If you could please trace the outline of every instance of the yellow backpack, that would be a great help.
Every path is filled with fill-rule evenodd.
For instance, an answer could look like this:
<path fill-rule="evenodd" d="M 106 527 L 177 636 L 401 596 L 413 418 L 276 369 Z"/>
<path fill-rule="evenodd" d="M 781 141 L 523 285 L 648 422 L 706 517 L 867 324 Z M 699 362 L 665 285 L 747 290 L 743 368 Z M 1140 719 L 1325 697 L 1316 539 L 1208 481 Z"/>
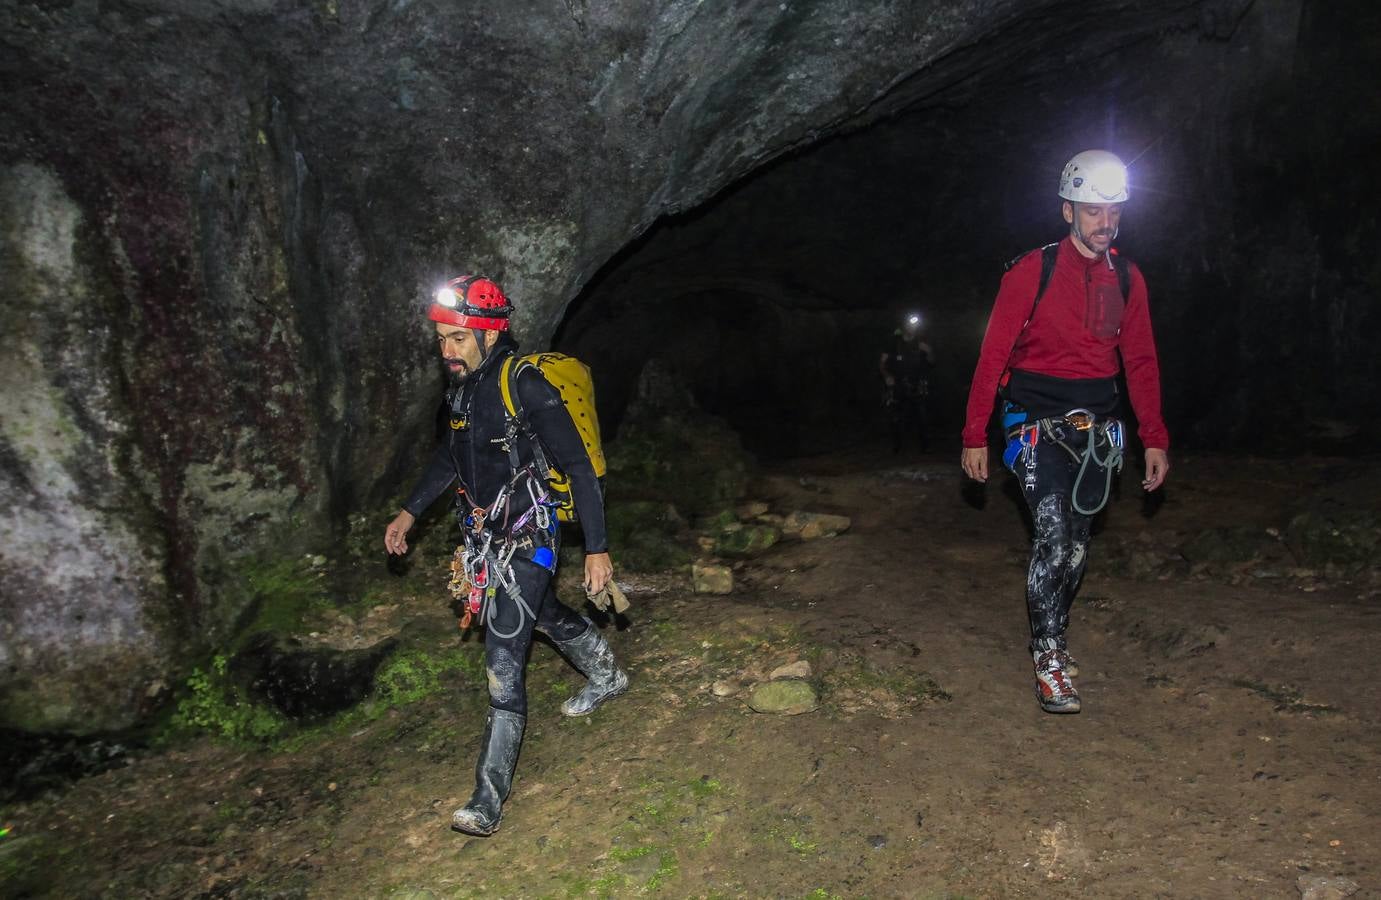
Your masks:
<path fill-rule="evenodd" d="M 540 441 L 529 429 L 516 387 L 516 378 L 526 368 L 535 367 L 546 380 L 558 390 L 586 449 L 596 476 L 602 481 L 607 468 L 600 435 L 592 376 L 588 367 L 576 358 L 560 353 L 548 352 L 519 356 L 511 355 L 503 361 L 500 374 L 500 387 L 503 403 L 511 419 L 531 437 L 537 464 L 548 473 L 548 485 L 558 503 L 557 516 L 560 521 L 571 522 L 577 519 L 568 476 L 549 461 Z"/>

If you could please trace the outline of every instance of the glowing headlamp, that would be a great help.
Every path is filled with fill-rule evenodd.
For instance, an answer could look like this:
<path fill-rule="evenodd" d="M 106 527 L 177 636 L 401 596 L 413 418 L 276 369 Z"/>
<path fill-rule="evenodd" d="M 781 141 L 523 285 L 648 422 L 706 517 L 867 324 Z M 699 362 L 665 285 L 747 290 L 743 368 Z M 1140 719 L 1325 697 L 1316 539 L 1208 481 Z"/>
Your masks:
<path fill-rule="evenodd" d="M 458 307 L 460 299 L 456 291 L 449 287 L 443 287 L 436 292 L 435 297 L 435 303 L 441 306 L 452 309 Z"/>
<path fill-rule="evenodd" d="M 913 313 L 908 315 L 906 321 L 908 325 L 917 326 L 921 323 L 921 315 Z"/>
<path fill-rule="evenodd" d="M 1128 185 L 1128 176 L 1125 167 L 1119 164 L 1109 162 L 1095 168 L 1090 173 L 1088 177 L 1089 188 L 1105 200 L 1111 200 L 1126 193 Z"/>

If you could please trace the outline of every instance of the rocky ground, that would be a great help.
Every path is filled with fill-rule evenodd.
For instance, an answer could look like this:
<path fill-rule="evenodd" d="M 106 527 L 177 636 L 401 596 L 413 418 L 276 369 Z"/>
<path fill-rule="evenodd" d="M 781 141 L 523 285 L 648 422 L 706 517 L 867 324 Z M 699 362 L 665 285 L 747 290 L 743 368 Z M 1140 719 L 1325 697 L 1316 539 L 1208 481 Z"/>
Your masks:
<path fill-rule="evenodd" d="M 478 643 L 461 635 L 443 592 L 445 551 L 440 534 L 425 536 L 407 573 L 387 575 L 379 560 L 349 603 L 316 603 L 304 642 L 353 649 L 389 636 L 398 643 L 364 702 L 308 731 L 205 701 L 214 667 L 188 692 L 181 718 L 240 738 L 180 738 L 132 754 L 123 765 L 6 805 L 0 842 L 0 892 L 9 897 L 953 897 L 1381 897 L 1381 578 L 1377 550 L 1381 479 L 1373 462 L 1179 458 L 1162 500 L 1148 504 L 1130 476 L 1097 537 L 1070 638 L 1081 665 L 1082 715 L 1047 716 L 1034 704 L 1023 602 L 1025 525 L 1000 477 L 983 492 L 961 484 L 951 460 L 856 453 L 777 466 L 752 482 L 752 506 L 680 537 L 726 594 L 693 594 L 688 564 L 666 574 L 620 573 L 635 605 L 607 634 L 634 677 L 631 693 L 584 720 L 563 720 L 556 707 L 580 680 L 545 644 L 532 653 L 530 730 L 501 832 L 486 840 L 451 833 L 449 813 L 466 799 L 485 704 Z M 801 512 L 848 516 L 849 524 L 806 530 Z M 759 712 L 777 692 L 796 714 Z M 303 561 L 304 574 L 330 582 L 319 560 Z"/>

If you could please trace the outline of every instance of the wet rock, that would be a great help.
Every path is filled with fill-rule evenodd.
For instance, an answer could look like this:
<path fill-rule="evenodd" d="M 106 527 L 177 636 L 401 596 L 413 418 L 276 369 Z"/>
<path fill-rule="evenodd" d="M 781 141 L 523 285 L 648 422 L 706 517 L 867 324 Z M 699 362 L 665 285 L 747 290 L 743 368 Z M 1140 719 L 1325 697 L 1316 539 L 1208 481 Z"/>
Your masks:
<path fill-rule="evenodd" d="M 1327 567 L 1331 564 L 1339 573 L 1350 573 L 1374 562 L 1381 553 L 1381 515 L 1369 510 L 1323 511 L 1310 510 L 1299 514 L 1291 519 L 1284 538 L 1300 562 L 1309 566 Z"/>
<path fill-rule="evenodd" d="M 1301 900 L 1342 900 L 1355 894 L 1360 890 L 1360 884 L 1346 877 L 1305 874 L 1297 878 L 1297 887 L 1300 892 Z"/>
<path fill-rule="evenodd" d="M 799 511 L 794 511 L 787 516 L 782 525 L 783 534 L 805 540 L 834 536 L 848 529 L 852 522 L 847 516 Z"/>
<path fill-rule="evenodd" d="M 376 670 L 398 645 L 395 639 L 387 639 L 369 648 L 358 650 L 339 650 L 327 647 L 306 647 L 292 639 L 265 633 L 257 636 L 232 661 L 231 670 L 237 677 L 245 679 L 251 693 L 271 703 L 290 718 L 309 719 L 337 713 L 358 703 L 371 691 Z"/>
<path fill-rule="evenodd" d="M 1261 557 L 1274 547 L 1276 541 L 1260 529 L 1248 527 L 1205 529 L 1187 540 L 1182 548 L 1182 555 L 1192 563 L 1233 563 L 1244 562 Z"/>
<path fill-rule="evenodd" d="M 738 505 L 735 509 L 735 513 L 740 519 L 747 520 L 754 519 L 769 512 L 770 506 L 766 502 L 758 501 L 750 501 Z"/>
<path fill-rule="evenodd" d="M 769 674 L 769 680 L 776 680 L 792 678 L 801 679 L 809 678 L 813 674 L 811 664 L 806 660 L 798 660 L 778 667 Z"/>
<path fill-rule="evenodd" d="M 814 689 L 809 683 L 799 680 L 779 680 L 761 683 L 755 686 L 747 701 L 748 706 L 756 712 L 786 715 L 795 715 L 814 711 L 818 706 L 818 697 Z"/>
<path fill-rule="evenodd" d="M 747 557 L 759 554 L 776 544 L 781 536 L 781 531 L 769 525 L 746 525 L 736 522 L 735 525 L 722 530 L 716 538 L 713 545 L 715 553 L 726 556 Z"/>
<path fill-rule="evenodd" d="M 689 560 L 689 553 L 678 539 L 678 534 L 688 526 L 675 504 L 656 500 L 620 500 L 609 503 L 607 510 L 607 527 L 610 546 L 616 548 L 619 567 L 635 571 L 656 572 L 684 566 Z"/>
<path fill-rule="evenodd" d="M 725 566 L 704 562 L 697 562 L 692 565 L 692 586 L 695 593 L 723 595 L 727 595 L 733 591 L 734 581 L 732 570 Z"/>

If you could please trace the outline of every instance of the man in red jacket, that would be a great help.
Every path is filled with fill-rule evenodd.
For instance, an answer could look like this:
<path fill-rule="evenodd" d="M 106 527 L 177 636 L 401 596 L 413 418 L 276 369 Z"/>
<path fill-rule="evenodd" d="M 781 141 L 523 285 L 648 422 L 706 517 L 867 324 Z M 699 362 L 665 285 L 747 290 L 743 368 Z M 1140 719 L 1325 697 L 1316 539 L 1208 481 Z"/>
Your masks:
<path fill-rule="evenodd" d="M 1069 611 L 1084 570 L 1091 519 L 1106 502 L 1112 473 L 1121 466 L 1122 426 L 1117 418 L 1121 405 L 1116 377 L 1123 370 L 1145 452 L 1144 491 L 1159 489 L 1167 476 L 1169 437 L 1162 418 L 1159 369 L 1143 277 L 1135 265 L 1118 258 L 1112 246 L 1128 191 L 1126 169 L 1116 155 L 1091 149 L 1075 156 L 1063 169 L 1059 191 L 1069 235 L 1059 243 L 1022 256 L 1004 276 L 990 318 L 970 390 L 963 436 L 962 468 L 970 478 L 986 483 L 989 467 L 986 433 L 995 395 L 1001 390 L 1004 426 L 1009 442 L 1003 461 L 1020 479 L 1035 526 L 1026 592 L 1038 702 L 1049 713 L 1078 713 L 1081 701 L 1071 679 L 1078 671 L 1065 645 Z"/>

